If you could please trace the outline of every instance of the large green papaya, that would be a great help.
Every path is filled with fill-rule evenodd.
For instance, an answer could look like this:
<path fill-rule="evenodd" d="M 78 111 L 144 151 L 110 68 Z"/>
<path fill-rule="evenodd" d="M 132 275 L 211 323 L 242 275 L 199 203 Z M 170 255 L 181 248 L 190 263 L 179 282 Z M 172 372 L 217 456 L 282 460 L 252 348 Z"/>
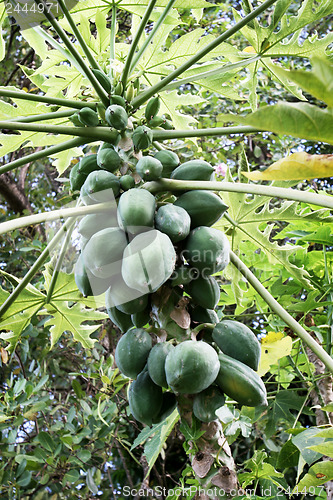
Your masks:
<path fill-rule="evenodd" d="M 162 388 L 156 385 L 151 379 L 147 371 L 144 371 L 139 374 L 136 380 L 132 382 L 129 389 L 128 398 L 130 410 L 135 419 L 140 422 L 149 426 L 151 426 L 153 422 L 158 416 L 161 410 L 163 402 L 163 397 Z"/>
<path fill-rule="evenodd" d="M 190 313 L 192 321 L 200 323 L 209 323 L 214 324 L 218 323 L 219 320 L 217 315 L 214 309 L 207 309 L 199 305 L 196 305 L 196 306 L 190 309 Z"/>
<path fill-rule="evenodd" d="M 151 293 L 156 291 L 164 282 L 168 280 L 174 270 L 176 259 L 176 253 L 170 238 L 166 235 L 156 230 L 149 231 L 136 235 L 126 248 L 123 255 L 122 266 L 122 274 L 124 279 L 128 286 L 143 293 Z"/>
<path fill-rule="evenodd" d="M 267 405 L 267 396 L 265 386 L 263 382 L 256 372 L 243 363 L 222 353 L 221 352 L 218 356 L 220 367 L 216 382 L 225 394 L 242 405 L 253 407 L 261 405 Z"/>
<path fill-rule="evenodd" d="M 126 110 L 121 106 L 117 104 L 111 104 L 106 110 L 105 115 L 105 119 L 108 124 L 112 127 L 113 127 L 117 130 L 123 130 L 127 127 L 128 121 L 128 116 Z"/>
<path fill-rule="evenodd" d="M 87 176 L 92 172 L 96 170 L 99 170 L 99 167 L 97 163 L 97 155 L 95 154 L 88 154 L 90 155 L 86 155 L 80 159 L 79 165 L 78 168 L 78 172 Z"/>
<path fill-rule="evenodd" d="M 81 253 L 75 265 L 74 274 L 75 281 L 78 288 L 84 297 L 93 296 L 97 296 L 105 292 L 109 288 L 110 284 L 110 280 L 108 279 L 98 278 L 90 273 L 86 267 L 84 261 L 83 255 Z"/>
<path fill-rule="evenodd" d="M 124 250 L 127 244 L 126 234 L 120 228 L 106 228 L 94 234 L 87 243 L 83 251 L 85 265 L 90 271 L 94 275 L 101 278 L 108 278 L 118 274 Z"/>
<path fill-rule="evenodd" d="M 140 158 L 136 165 L 136 170 L 142 179 L 146 181 L 153 181 L 158 179 L 161 177 L 163 168 L 162 163 L 157 159 L 153 157 L 149 156 L 144 156 Z"/>
<path fill-rule="evenodd" d="M 170 392 L 165 392 L 164 391 L 163 396 L 162 406 L 157 416 L 153 419 L 153 423 L 155 424 L 163 422 L 176 408 L 177 404 L 177 399 L 174 393 Z"/>
<path fill-rule="evenodd" d="M 148 295 L 143 295 L 142 293 L 127 286 L 123 279 L 121 275 L 117 275 L 112 277 L 111 288 L 108 295 L 110 304 L 114 306 L 123 313 L 131 315 L 143 311 L 147 307 L 148 303 Z"/>
<path fill-rule="evenodd" d="M 230 257 L 230 247 L 229 242 L 224 233 L 216 229 L 204 226 L 200 226 L 191 231 L 185 243 L 185 248 L 183 251 L 183 255 L 188 262 L 200 272 L 204 275 L 210 275 L 222 270 L 228 265 Z"/>
<path fill-rule="evenodd" d="M 229 320 L 223 320 L 216 325 L 212 333 L 213 339 L 223 353 L 231 357 L 240 361 L 256 371 L 258 370 L 261 352 L 261 346 L 255 334 L 245 325 L 237 321 Z"/>
<path fill-rule="evenodd" d="M 154 158 L 158 159 L 162 164 L 163 168 L 162 173 L 162 177 L 167 178 L 169 178 L 173 170 L 178 167 L 180 162 L 178 157 L 177 154 L 171 151 L 167 150 L 162 150 L 157 152 L 154 156 Z"/>
<path fill-rule="evenodd" d="M 199 276 L 185 286 L 185 292 L 192 297 L 193 301 L 204 308 L 209 309 L 214 309 L 218 303 L 220 298 L 220 289 L 218 284 L 215 278 L 211 276 Z"/>
<path fill-rule="evenodd" d="M 120 191 L 120 184 L 119 180 L 115 175 L 110 172 L 102 170 L 98 170 L 90 173 L 87 178 L 84 184 L 84 189 L 87 196 L 91 198 L 95 202 L 103 202 L 110 201 L 117 197 Z"/>
<path fill-rule="evenodd" d="M 130 233 L 135 234 L 139 232 L 144 231 L 154 226 L 155 202 L 155 198 L 151 193 L 144 189 L 133 188 L 123 193 L 120 197 L 118 207 L 118 223 L 121 228 Z"/>
<path fill-rule="evenodd" d="M 167 388 L 168 384 L 167 383 L 165 369 L 165 363 L 167 355 L 174 349 L 173 345 L 167 342 L 163 342 L 161 343 L 157 343 L 152 349 L 149 354 L 147 363 L 148 369 L 149 374 L 154 383 L 162 387 Z"/>
<path fill-rule="evenodd" d="M 144 126 L 138 126 L 134 131 L 132 135 L 132 140 L 136 151 L 140 150 L 144 150 L 148 148 L 152 144 L 153 138 L 153 134 L 152 130 L 148 127 Z"/>
<path fill-rule="evenodd" d="M 218 356 L 214 348 L 202 341 L 187 340 L 177 345 L 167 356 L 165 364 L 165 369 L 167 382 L 171 389 L 176 393 L 182 393 L 195 394 L 201 392 L 212 384 L 218 375 L 220 366 Z"/>
<path fill-rule="evenodd" d="M 131 328 L 133 327 L 133 322 L 132 324 L 131 316 L 122 312 L 115 307 L 110 304 L 109 297 L 109 290 L 107 290 L 105 297 L 107 314 L 112 322 L 119 328 L 122 333 L 126 332 Z"/>
<path fill-rule="evenodd" d="M 193 412 L 196 417 L 203 422 L 210 422 L 217 419 L 216 411 L 225 404 L 225 399 L 224 395 L 218 386 L 212 385 L 206 389 L 195 396 L 193 402 Z"/>
<path fill-rule="evenodd" d="M 175 205 L 181 207 L 187 211 L 191 218 L 191 227 L 192 229 L 199 226 L 211 226 L 217 221 L 228 208 L 223 202 L 219 196 L 209 191 L 199 190 L 189 191 L 183 194 L 176 200 Z"/>
<path fill-rule="evenodd" d="M 160 207 L 157 212 L 155 218 L 155 227 L 163 233 L 167 234 L 173 243 L 176 243 L 186 238 L 190 231 L 191 220 L 189 214 L 183 208 L 176 206 L 172 204 L 167 204 Z"/>
<path fill-rule="evenodd" d="M 92 236 L 97 232 L 107 228 L 116 226 L 117 222 L 116 211 L 112 211 L 108 212 L 95 214 L 89 214 L 83 217 L 80 222 L 78 226 L 78 231 L 83 237 L 88 239 Z"/>
<path fill-rule="evenodd" d="M 150 351 L 152 347 L 152 340 L 149 334 L 143 329 L 134 328 L 127 331 L 119 340 L 115 352 L 115 361 L 117 366 L 122 373 L 127 376 L 134 379 L 144 368 Z"/>
<path fill-rule="evenodd" d="M 74 191 L 80 190 L 84 183 L 87 177 L 87 175 L 79 172 L 79 163 L 77 163 L 71 168 L 69 176 L 70 186 L 71 190 Z"/>
<path fill-rule="evenodd" d="M 203 160 L 191 160 L 184 163 L 177 167 L 171 174 L 171 179 L 186 180 L 196 180 L 209 181 L 213 179 L 215 170 L 209 163 Z"/>
<path fill-rule="evenodd" d="M 118 170 L 120 166 L 122 161 L 118 153 L 111 147 L 106 147 L 99 150 L 97 156 L 97 163 L 100 168 L 108 171 L 113 173 Z"/>

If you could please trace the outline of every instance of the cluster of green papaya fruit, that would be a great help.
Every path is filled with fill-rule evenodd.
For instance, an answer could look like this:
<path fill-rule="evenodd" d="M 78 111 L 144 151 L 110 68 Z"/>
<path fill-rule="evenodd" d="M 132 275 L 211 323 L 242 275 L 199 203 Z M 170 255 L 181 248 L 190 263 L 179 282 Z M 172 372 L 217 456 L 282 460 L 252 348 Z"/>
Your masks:
<path fill-rule="evenodd" d="M 260 346 L 253 332 L 243 325 L 234 321 L 219 321 L 215 309 L 220 299 L 220 287 L 214 275 L 224 269 L 229 263 L 229 245 L 227 237 L 220 231 L 211 227 L 223 214 L 227 208 L 218 194 L 206 190 L 160 193 L 155 196 L 145 189 L 144 183 L 164 178 L 205 181 L 214 180 L 214 168 L 206 161 L 199 159 L 181 163 L 177 154 L 166 149 L 143 153 L 153 144 L 153 128 L 166 123 L 165 118 L 158 115 L 160 105 L 157 97 L 148 102 L 144 117 L 131 132 L 132 148 L 128 148 L 128 104 L 122 96 L 115 95 L 110 97 L 110 105 L 105 111 L 104 119 L 110 127 L 109 142 L 101 144 L 97 152 L 83 157 L 70 171 L 70 185 L 73 192 L 80 191 L 80 199 L 83 205 L 96 205 L 96 212 L 83 217 L 78 226 L 81 252 L 75 268 L 75 278 L 78 288 L 84 296 L 98 295 L 105 292 L 107 312 L 111 320 L 124 334 L 117 345 L 115 358 L 117 366 L 123 374 L 133 379 L 129 391 L 129 403 L 133 416 L 139 421 L 148 425 L 161 421 L 176 408 L 178 394 L 193 394 L 193 413 L 205 423 L 216 418 L 215 411 L 224 404 L 226 395 L 243 405 L 254 406 L 266 403 L 265 387 L 256 372 L 260 353 Z M 160 338 L 146 330 L 155 327 L 153 317 L 154 297 L 163 287 L 173 290 L 180 298 L 185 297 L 191 324 L 206 323 L 216 325 L 211 334 L 202 340 L 189 340 L 188 331 L 182 339 L 167 338 L 166 342 L 158 341 L 153 347 L 153 339 Z M 81 126 L 96 126 L 100 119 L 91 108 L 84 108 L 72 117 L 73 123 L 79 122 Z M 108 202 L 108 210 L 98 211 L 98 204 Z"/>

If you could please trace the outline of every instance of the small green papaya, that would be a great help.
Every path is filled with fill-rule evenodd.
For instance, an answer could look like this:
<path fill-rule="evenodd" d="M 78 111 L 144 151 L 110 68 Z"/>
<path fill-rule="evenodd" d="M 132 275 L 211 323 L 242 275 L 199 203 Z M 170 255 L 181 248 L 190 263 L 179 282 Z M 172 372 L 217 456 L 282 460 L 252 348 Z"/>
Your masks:
<path fill-rule="evenodd" d="M 191 160 L 184 163 L 177 167 L 171 174 L 171 179 L 186 180 L 195 180 L 210 181 L 214 176 L 215 169 L 207 162 L 203 160 Z"/>
<path fill-rule="evenodd" d="M 171 283 L 172 286 L 185 285 L 189 283 L 194 279 L 198 278 L 198 271 L 188 265 L 183 264 L 181 265 L 175 269 L 170 279 Z"/>
<path fill-rule="evenodd" d="M 98 277 L 107 278 L 118 275 L 121 264 L 124 249 L 126 248 L 127 244 L 126 234 L 120 229 L 116 227 L 104 229 L 94 234 L 87 243 L 83 251 L 85 265 L 89 269 L 91 273 Z"/>
<path fill-rule="evenodd" d="M 126 108 L 126 102 L 124 98 L 120 95 L 112 95 L 110 99 L 110 103 L 113 104 L 114 104 L 124 107 L 122 108 Z"/>
<path fill-rule="evenodd" d="M 155 116 L 155 117 L 148 121 L 149 126 L 152 128 L 160 127 L 164 122 L 166 120 L 161 116 Z"/>
<path fill-rule="evenodd" d="M 193 301 L 204 308 L 209 309 L 215 309 L 219 301 L 220 297 L 220 289 L 218 284 L 216 280 L 213 276 L 198 276 L 185 286 L 185 292 L 192 297 Z"/>
<path fill-rule="evenodd" d="M 138 312 L 131 315 L 131 319 L 135 327 L 140 328 L 142 328 L 149 323 L 151 319 L 150 314 L 151 309 L 149 304 L 143 311 Z"/>
<path fill-rule="evenodd" d="M 213 339 L 223 353 L 245 364 L 257 372 L 261 354 L 261 346 L 256 336 L 250 328 L 243 324 L 237 321 L 226 319 L 218 323 L 217 323 L 212 333 Z"/>
<path fill-rule="evenodd" d="M 191 266 L 195 268 L 204 275 L 210 275 L 222 270 L 228 265 L 229 261 L 230 246 L 227 237 L 219 230 L 204 226 L 199 226 L 190 232 L 185 244 L 185 248 L 183 251 L 184 258 L 189 262 Z"/>
<path fill-rule="evenodd" d="M 92 172 L 96 170 L 99 170 L 99 167 L 97 163 L 97 155 L 95 154 L 88 154 L 90 155 L 86 155 L 80 159 L 78 170 L 81 174 L 83 174 L 87 176 Z"/>
<path fill-rule="evenodd" d="M 181 393 L 194 394 L 199 393 L 211 385 L 215 381 L 220 369 L 219 359 L 215 349 L 205 342 L 201 341 L 186 340 L 177 345 L 166 357 L 165 368 L 167 382 L 171 389 L 176 393 L 183 394 Z"/>
<path fill-rule="evenodd" d="M 210 422 L 217 419 L 216 411 L 225 404 L 225 397 L 219 387 L 214 385 L 212 385 L 203 391 L 195 395 L 193 402 L 193 412 L 196 417 L 203 422 Z"/>
<path fill-rule="evenodd" d="M 111 211 L 103 213 L 95 214 L 89 214 L 83 217 L 80 221 L 78 227 L 78 231 L 84 238 L 88 239 L 92 236 L 97 232 L 103 229 L 117 225 L 116 212 Z"/>
<path fill-rule="evenodd" d="M 215 310 L 211 309 L 206 309 L 200 305 L 196 305 L 196 306 L 190 309 L 190 313 L 192 321 L 199 323 L 209 323 L 214 324 L 218 323 L 219 320 Z"/>
<path fill-rule="evenodd" d="M 163 342 L 161 343 L 157 343 L 151 350 L 149 354 L 147 362 L 148 372 L 150 376 L 154 383 L 162 387 L 167 388 L 168 384 L 167 383 L 165 369 L 165 363 L 167 355 L 174 349 L 173 345 L 167 342 Z"/>
<path fill-rule="evenodd" d="M 154 226 L 155 202 L 155 198 L 151 193 L 144 189 L 139 189 L 133 188 L 121 194 L 118 205 L 118 225 L 124 230 L 130 233 L 135 234 Z"/>
<path fill-rule="evenodd" d="M 165 119 L 163 123 L 161 125 L 162 128 L 166 130 L 170 130 L 174 129 L 174 127 L 171 121 L 167 119 Z"/>
<path fill-rule="evenodd" d="M 162 173 L 163 167 L 160 161 L 154 157 L 148 156 L 144 156 L 140 158 L 136 165 L 136 170 L 142 179 L 146 181 L 151 181 L 156 180 L 160 178 Z"/>
<path fill-rule="evenodd" d="M 79 110 L 78 114 L 78 118 L 80 122 L 84 125 L 94 127 L 98 126 L 99 122 L 99 117 L 97 113 L 95 111 L 88 107 L 84 107 Z"/>
<path fill-rule="evenodd" d="M 113 323 L 119 328 L 122 333 L 126 332 L 131 328 L 133 327 L 133 324 L 131 320 L 131 316 L 124 313 L 119 310 L 111 305 L 108 297 L 109 295 L 109 290 L 107 290 L 106 293 L 105 297 L 106 305 L 106 310 L 109 317 L 112 322 Z"/>
<path fill-rule="evenodd" d="M 87 206 L 96 204 L 96 202 L 91 198 L 90 198 L 89 194 L 86 190 L 86 186 L 85 183 L 81 186 L 80 193 L 80 198 L 83 204 Z"/>
<path fill-rule="evenodd" d="M 145 109 L 145 117 L 147 121 L 148 122 L 154 118 L 158 113 L 160 108 L 160 99 L 157 95 L 156 97 L 151 98 L 148 102 Z"/>
<path fill-rule="evenodd" d="M 112 148 L 103 148 L 98 151 L 97 157 L 97 161 L 98 167 L 99 167 L 104 170 L 106 170 L 112 173 L 113 173 L 118 170 L 120 166 L 122 161 L 118 153 Z"/>
<path fill-rule="evenodd" d="M 144 126 L 140 126 L 136 128 L 132 134 L 132 140 L 136 151 L 140 150 L 144 150 L 148 148 L 152 144 L 153 138 L 153 134 L 152 130 L 148 127 Z"/>
<path fill-rule="evenodd" d="M 141 372 L 146 364 L 147 359 L 152 346 L 152 340 L 149 334 L 144 329 L 132 328 L 125 333 L 120 339 L 117 344 L 115 352 L 115 362 L 120 371 L 125 375 L 133 379 Z"/>
<path fill-rule="evenodd" d="M 121 81 L 119 81 L 116 86 L 114 91 L 114 95 L 120 95 L 120 97 L 123 93 L 124 89 L 123 85 Z"/>
<path fill-rule="evenodd" d="M 187 211 L 191 218 L 191 229 L 200 226 L 212 226 L 217 221 L 228 208 L 223 202 L 219 196 L 212 192 L 201 190 L 187 191 L 176 200 L 175 205 L 181 207 Z"/>
<path fill-rule="evenodd" d="M 73 124 L 74 126 L 78 127 L 82 127 L 84 126 L 79 119 L 78 111 L 69 117 L 69 119 Z"/>
<path fill-rule="evenodd" d="M 69 176 L 71 190 L 74 191 L 80 190 L 84 183 L 86 179 L 87 175 L 84 174 L 79 172 L 79 163 L 77 163 L 71 168 Z"/>
<path fill-rule="evenodd" d="M 153 383 L 153 382 L 149 376 L 148 372 L 144 371 L 138 375 L 137 379 L 132 382 L 129 389 L 128 398 L 130 410 L 134 418 L 138 421 L 149 426 L 151 426 L 153 422 L 160 412 L 163 402 L 163 397 L 162 388 Z"/>
<path fill-rule="evenodd" d="M 84 188 L 87 195 L 95 202 L 102 202 L 114 199 L 114 197 L 117 197 L 120 191 L 120 184 L 119 180 L 115 175 L 110 172 L 102 170 L 98 170 L 90 173 L 87 178 L 84 184 Z"/>
<path fill-rule="evenodd" d="M 153 423 L 156 424 L 163 422 L 166 418 L 170 416 L 177 406 L 177 399 L 174 393 L 170 392 L 164 392 L 163 395 L 162 406 L 160 411 L 158 415 L 153 419 Z"/>
<path fill-rule="evenodd" d="M 167 204 L 160 207 L 157 212 L 155 216 L 155 227 L 163 233 L 167 234 L 173 243 L 176 243 L 186 238 L 190 231 L 191 220 L 189 214 L 183 208 L 176 206 L 172 204 Z"/>
<path fill-rule="evenodd" d="M 131 175 L 127 174 L 120 177 L 120 185 L 123 190 L 126 191 L 135 187 L 135 181 L 133 177 Z"/>
<path fill-rule="evenodd" d="M 112 104 L 106 109 L 105 116 L 106 121 L 110 126 L 115 128 L 117 130 L 123 130 L 127 127 L 128 121 L 128 116 L 126 110 L 121 106 L 117 104 Z"/>
<path fill-rule="evenodd" d="M 162 177 L 165 178 L 169 178 L 173 170 L 178 167 L 180 162 L 179 158 L 176 153 L 173 152 L 168 150 L 162 150 L 157 152 L 154 156 L 154 158 L 158 159 L 162 164 L 163 168 L 162 173 Z"/>
<path fill-rule="evenodd" d="M 111 81 L 109 77 L 102 71 L 98 69 L 94 68 L 92 68 L 92 71 L 96 78 L 104 89 L 108 94 L 111 92 Z"/>

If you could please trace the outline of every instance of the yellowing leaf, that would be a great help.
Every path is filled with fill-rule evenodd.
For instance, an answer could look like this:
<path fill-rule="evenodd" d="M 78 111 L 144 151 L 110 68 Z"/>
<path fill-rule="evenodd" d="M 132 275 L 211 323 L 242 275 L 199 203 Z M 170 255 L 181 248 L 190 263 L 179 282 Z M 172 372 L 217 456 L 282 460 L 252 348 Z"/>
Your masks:
<path fill-rule="evenodd" d="M 250 53 L 256 53 L 256 52 L 253 46 L 248 46 L 244 48 L 243 51 L 243 52 Z"/>
<path fill-rule="evenodd" d="M 321 155 L 311 155 L 304 152 L 297 152 L 274 163 L 265 170 L 264 171 L 246 172 L 242 174 L 251 180 L 304 180 L 308 180 L 316 178 L 331 177 L 333 176 L 333 154 Z"/>
<path fill-rule="evenodd" d="M 258 375 L 262 376 L 269 371 L 271 366 L 277 364 L 278 360 L 290 354 L 292 349 L 292 339 L 281 332 L 269 332 L 266 337 L 262 339 L 261 344 L 261 358 L 258 370 Z"/>

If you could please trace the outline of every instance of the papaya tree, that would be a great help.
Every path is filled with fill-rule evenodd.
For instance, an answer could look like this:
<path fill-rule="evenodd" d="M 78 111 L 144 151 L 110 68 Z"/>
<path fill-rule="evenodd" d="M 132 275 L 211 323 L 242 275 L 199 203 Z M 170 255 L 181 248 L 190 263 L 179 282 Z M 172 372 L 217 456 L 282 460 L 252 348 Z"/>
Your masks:
<path fill-rule="evenodd" d="M 274 498 L 300 494 L 302 498 L 330 498 L 333 477 L 332 454 L 332 255 L 332 200 L 329 182 L 317 188 L 310 180 L 332 177 L 332 92 L 331 34 L 326 23 L 333 10 L 331 2 L 307 0 L 297 7 L 289 0 L 267 0 L 257 6 L 248 1 L 234 7 L 229 1 L 217 6 L 205 0 L 148 0 L 137 2 L 94 0 L 46 2 L 35 0 L 0 2 L 0 20 L 20 25 L 20 35 L 36 54 L 33 64 L 19 64 L 28 87 L 0 86 L 2 177 L 40 162 L 45 171 L 53 165 L 63 186 L 63 202 L 34 211 L 33 204 L 26 204 L 29 213 L 0 222 L 2 236 L 38 226 L 41 243 L 38 256 L 18 275 L 2 269 L 0 318 L 4 393 L 1 399 L 0 428 L 8 447 L 0 464 L 6 498 L 79 498 L 102 497 L 125 498 Z M 75 395 L 61 396 L 55 409 L 47 392 L 38 400 L 37 393 L 46 384 L 52 393 L 52 381 L 40 376 L 44 355 L 58 371 L 57 382 L 67 394 L 66 376 Z M 28 378 L 19 352 L 37 342 L 38 371 L 32 358 Z M 177 451 L 179 471 L 166 469 L 171 441 Z M 18 358 L 24 377 L 17 379 L 8 367 Z M 74 368 L 68 368 L 60 353 L 64 346 Z M 231 153 L 221 152 L 221 144 L 232 146 Z M 84 359 L 84 372 L 74 354 Z M 5 42 L 1 39 L 1 55 L 5 56 Z M 21 446 L 21 431 L 29 437 Z"/>

